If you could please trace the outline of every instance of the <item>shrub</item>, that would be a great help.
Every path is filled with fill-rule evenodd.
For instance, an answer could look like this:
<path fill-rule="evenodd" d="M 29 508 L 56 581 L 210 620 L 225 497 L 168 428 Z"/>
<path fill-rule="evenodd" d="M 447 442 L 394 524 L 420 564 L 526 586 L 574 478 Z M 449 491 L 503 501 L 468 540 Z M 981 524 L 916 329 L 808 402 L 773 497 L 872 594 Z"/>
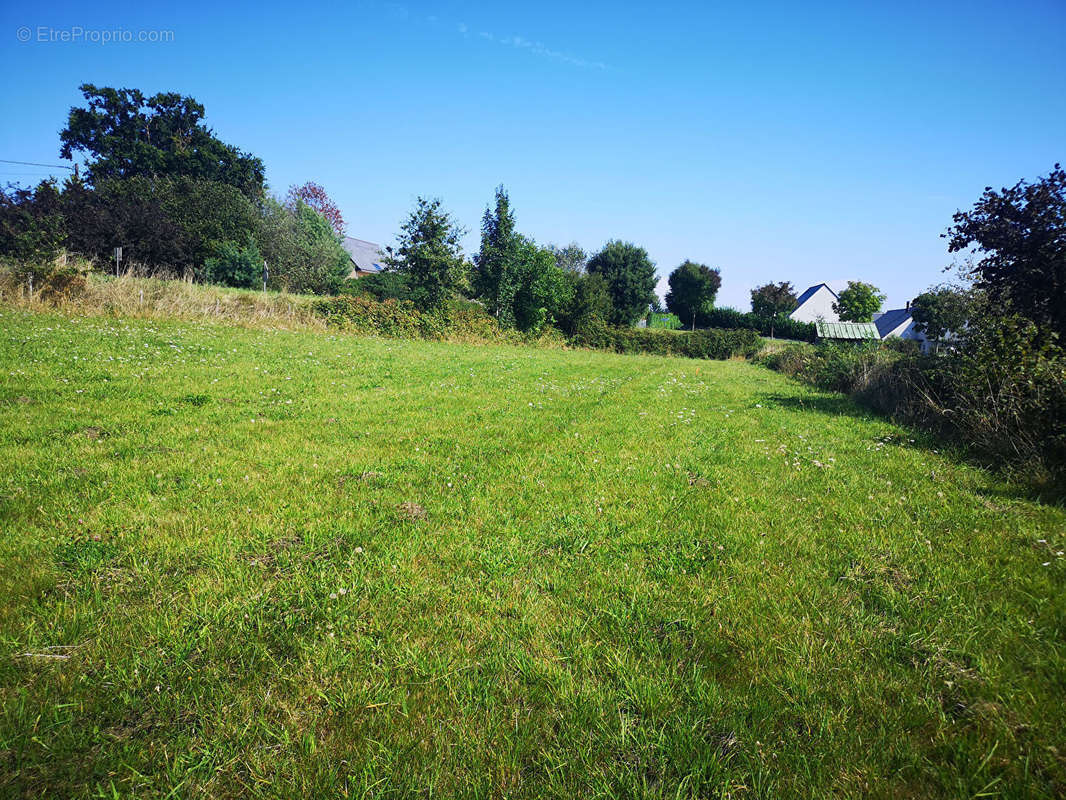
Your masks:
<path fill-rule="evenodd" d="M 764 365 L 827 390 L 849 393 L 859 402 L 904 423 L 914 424 L 969 445 L 976 453 L 1000 462 L 1041 466 L 1062 480 L 1066 477 L 1066 354 L 1056 341 L 1022 318 L 989 319 L 972 329 L 964 346 L 942 355 L 922 355 L 910 344 L 886 343 L 791 345 L 759 358 Z"/>
<path fill-rule="evenodd" d="M 734 330 L 700 330 L 693 332 L 617 327 L 611 327 L 596 316 L 585 323 L 571 340 L 573 345 L 595 349 L 609 350 L 620 353 L 637 353 L 710 359 L 726 359 L 734 357 L 753 357 L 761 347 L 761 339 L 755 331 L 742 329 Z"/>
<path fill-rule="evenodd" d="M 807 342 L 814 342 L 816 338 L 816 326 L 812 323 L 795 321 L 786 316 L 764 317 L 725 307 L 712 309 L 697 317 L 697 324 L 701 326 L 727 329 L 746 328 L 758 331 L 761 335 Z"/>
<path fill-rule="evenodd" d="M 254 244 L 243 247 L 231 242 L 226 242 L 217 248 L 217 256 L 205 259 L 203 271 L 203 278 L 205 282 L 218 284 L 235 288 L 254 288 L 262 284 L 263 260 L 258 250 Z"/>

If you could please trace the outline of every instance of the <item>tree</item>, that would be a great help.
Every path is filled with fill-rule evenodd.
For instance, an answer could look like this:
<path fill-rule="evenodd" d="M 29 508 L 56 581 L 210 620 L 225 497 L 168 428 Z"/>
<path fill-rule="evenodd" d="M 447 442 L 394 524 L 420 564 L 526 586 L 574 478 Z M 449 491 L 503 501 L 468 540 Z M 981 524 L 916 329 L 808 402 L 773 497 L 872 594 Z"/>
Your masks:
<path fill-rule="evenodd" d="M 568 293 L 569 285 L 566 281 L 564 271 L 557 266 L 555 257 L 551 250 L 539 246 L 528 237 L 518 236 L 514 251 L 514 261 L 510 268 L 516 287 L 513 297 L 513 315 L 515 327 L 524 332 L 539 332 L 569 300 Z"/>
<path fill-rule="evenodd" d="M 503 324 L 514 325 L 514 296 L 518 287 L 517 278 L 514 271 L 518 238 L 515 228 L 515 218 L 510 206 L 509 196 L 501 184 L 495 191 L 495 208 L 487 208 L 483 214 L 480 248 L 474 259 L 473 288 L 477 297 L 482 299 L 488 312 L 497 317 Z"/>
<path fill-rule="evenodd" d="M 328 221 L 309 206 L 298 199 L 292 209 L 273 197 L 267 197 L 262 204 L 255 237 L 260 252 L 268 264 L 270 275 L 269 286 L 302 293 L 335 294 L 344 283 L 350 271 L 350 259 Z"/>
<path fill-rule="evenodd" d="M 986 292 L 991 303 L 1005 311 L 1023 315 L 1042 327 L 1066 339 L 1066 172 L 1056 163 L 1050 174 L 1032 184 L 1023 181 L 997 192 L 988 186 L 971 211 L 955 213 L 953 224 L 944 235 L 949 241 L 949 252 L 959 252 L 974 247 L 980 256 L 969 272 L 976 288 Z"/>
<path fill-rule="evenodd" d="M 601 275 L 593 273 L 580 273 L 563 270 L 563 278 L 568 287 L 564 293 L 565 302 L 556 315 L 556 322 L 561 330 L 568 335 L 574 335 L 586 322 L 595 317 L 605 322 L 612 317 L 613 306 L 607 283 Z"/>
<path fill-rule="evenodd" d="M 26 281 L 32 294 L 35 281 L 40 282 L 52 269 L 52 263 L 62 249 L 65 240 L 59 193 L 53 180 L 40 182 L 35 190 L 12 188 L 0 192 L 0 255 L 12 260 L 15 278 Z"/>
<path fill-rule="evenodd" d="M 606 282 L 612 299 L 611 317 L 606 321 L 618 325 L 632 325 L 646 312 L 653 298 L 656 281 L 655 267 L 645 250 L 634 244 L 612 239 L 587 262 L 587 272 L 602 276 Z"/>
<path fill-rule="evenodd" d="M 217 256 L 206 259 L 203 272 L 204 281 L 239 288 L 254 288 L 259 286 L 262 278 L 263 260 L 254 243 L 243 247 L 231 242 L 226 242 L 219 247 Z"/>
<path fill-rule="evenodd" d="M 325 218 L 337 236 L 342 238 L 345 234 L 346 224 L 339 208 L 326 192 L 322 185 L 310 181 L 298 187 L 294 186 L 290 187 L 285 204 L 294 209 L 297 200 L 301 201 Z"/>
<path fill-rule="evenodd" d="M 885 297 L 876 286 L 863 282 L 849 281 L 847 288 L 840 293 L 837 301 L 831 306 L 843 322 L 872 322 L 873 314 L 880 310 Z"/>
<path fill-rule="evenodd" d="M 670 312 L 677 315 L 682 322 L 694 329 L 697 316 L 708 313 L 713 307 L 716 296 L 721 284 L 720 270 L 686 260 L 669 275 L 668 282 L 670 289 L 665 298 L 667 307 Z"/>
<path fill-rule="evenodd" d="M 776 284 L 770 283 L 757 287 L 751 291 L 751 299 L 752 311 L 755 315 L 770 319 L 790 313 L 795 308 L 798 299 L 791 282 L 781 282 Z"/>
<path fill-rule="evenodd" d="M 918 295 L 912 302 L 910 308 L 916 330 L 923 333 L 931 340 L 939 342 L 950 332 L 960 333 L 970 321 L 973 311 L 975 299 L 971 292 L 950 286 L 941 286 Z"/>
<path fill-rule="evenodd" d="M 419 196 L 415 208 L 401 227 L 396 248 L 388 247 L 385 263 L 408 277 L 413 294 L 428 308 L 434 310 L 442 308 L 464 282 L 466 268 L 462 255 L 460 241 L 463 231 L 448 213 L 442 210 L 440 199 L 428 200 Z"/>
<path fill-rule="evenodd" d="M 557 266 L 562 270 L 578 273 L 584 272 L 588 257 L 587 253 L 575 242 L 572 242 L 561 249 L 551 244 L 549 248 L 554 255 Z"/>
<path fill-rule="evenodd" d="M 93 186 L 105 180 L 145 177 L 183 176 L 216 181 L 233 186 L 253 200 L 262 196 L 264 167 L 261 160 L 219 140 L 203 123 L 204 107 L 192 98 L 175 93 L 159 93 L 150 97 L 135 89 L 117 89 L 84 84 L 80 87 L 88 108 L 71 108 L 66 128 L 60 133 L 62 158 L 71 159 L 78 152 L 88 153 L 87 178 Z"/>

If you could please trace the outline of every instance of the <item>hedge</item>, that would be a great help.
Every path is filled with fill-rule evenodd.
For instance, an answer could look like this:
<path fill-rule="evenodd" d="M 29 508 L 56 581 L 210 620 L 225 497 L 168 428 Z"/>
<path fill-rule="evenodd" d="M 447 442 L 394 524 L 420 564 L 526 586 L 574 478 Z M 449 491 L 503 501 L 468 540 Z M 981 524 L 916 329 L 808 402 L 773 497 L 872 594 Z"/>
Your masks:
<path fill-rule="evenodd" d="M 816 328 L 814 323 L 800 322 L 786 317 L 768 318 L 726 307 L 713 309 L 709 312 L 698 317 L 697 323 L 702 326 L 725 329 L 754 329 L 764 336 L 810 342 L 814 342 L 816 338 Z"/>
<path fill-rule="evenodd" d="M 594 319 L 583 325 L 571 340 L 572 345 L 627 354 L 637 353 L 721 360 L 737 357 L 751 358 L 758 353 L 763 343 L 757 331 L 746 329 L 727 330 L 703 329 L 692 332 L 649 329 L 612 327 L 598 319 Z"/>

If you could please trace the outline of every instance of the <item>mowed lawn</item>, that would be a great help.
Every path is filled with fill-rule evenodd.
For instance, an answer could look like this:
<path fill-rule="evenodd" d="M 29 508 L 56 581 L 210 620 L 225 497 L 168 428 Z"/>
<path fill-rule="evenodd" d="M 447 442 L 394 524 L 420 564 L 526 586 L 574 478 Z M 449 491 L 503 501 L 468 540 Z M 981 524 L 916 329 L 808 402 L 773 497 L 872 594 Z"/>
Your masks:
<path fill-rule="evenodd" d="M 398 341 L 174 322 L 62 317 L 0 310 L 0 797 L 882 797 L 1061 796 L 1066 789 L 1066 515 L 899 427 L 754 365 L 527 348 Z"/>

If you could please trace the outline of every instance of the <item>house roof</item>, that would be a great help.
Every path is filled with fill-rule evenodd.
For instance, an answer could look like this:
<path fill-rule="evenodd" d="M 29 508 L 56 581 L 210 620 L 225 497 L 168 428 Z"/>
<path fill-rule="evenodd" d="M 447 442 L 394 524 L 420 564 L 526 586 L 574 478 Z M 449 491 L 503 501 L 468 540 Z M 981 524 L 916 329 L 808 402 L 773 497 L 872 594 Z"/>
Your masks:
<path fill-rule="evenodd" d="M 384 270 L 383 260 L 384 256 L 379 245 L 368 241 L 346 236 L 342 241 L 342 245 L 349 255 L 355 269 L 364 272 L 380 272 Z"/>
<path fill-rule="evenodd" d="M 908 308 L 889 310 L 875 316 L 874 323 L 876 325 L 880 338 L 884 338 L 893 331 L 910 320 L 911 316 L 911 312 Z"/>
<path fill-rule="evenodd" d="M 816 329 L 818 338 L 823 339 L 852 340 L 880 340 L 880 335 L 876 323 L 832 322 L 816 322 Z"/>
<path fill-rule="evenodd" d="M 823 286 L 827 288 L 833 295 L 838 297 L 840 293 L 848 287 L 849 280 L 833 280 L 813 285 L 808 288 L 798 297 L 796 307 L 798 308 L 819 290 Z"/>

